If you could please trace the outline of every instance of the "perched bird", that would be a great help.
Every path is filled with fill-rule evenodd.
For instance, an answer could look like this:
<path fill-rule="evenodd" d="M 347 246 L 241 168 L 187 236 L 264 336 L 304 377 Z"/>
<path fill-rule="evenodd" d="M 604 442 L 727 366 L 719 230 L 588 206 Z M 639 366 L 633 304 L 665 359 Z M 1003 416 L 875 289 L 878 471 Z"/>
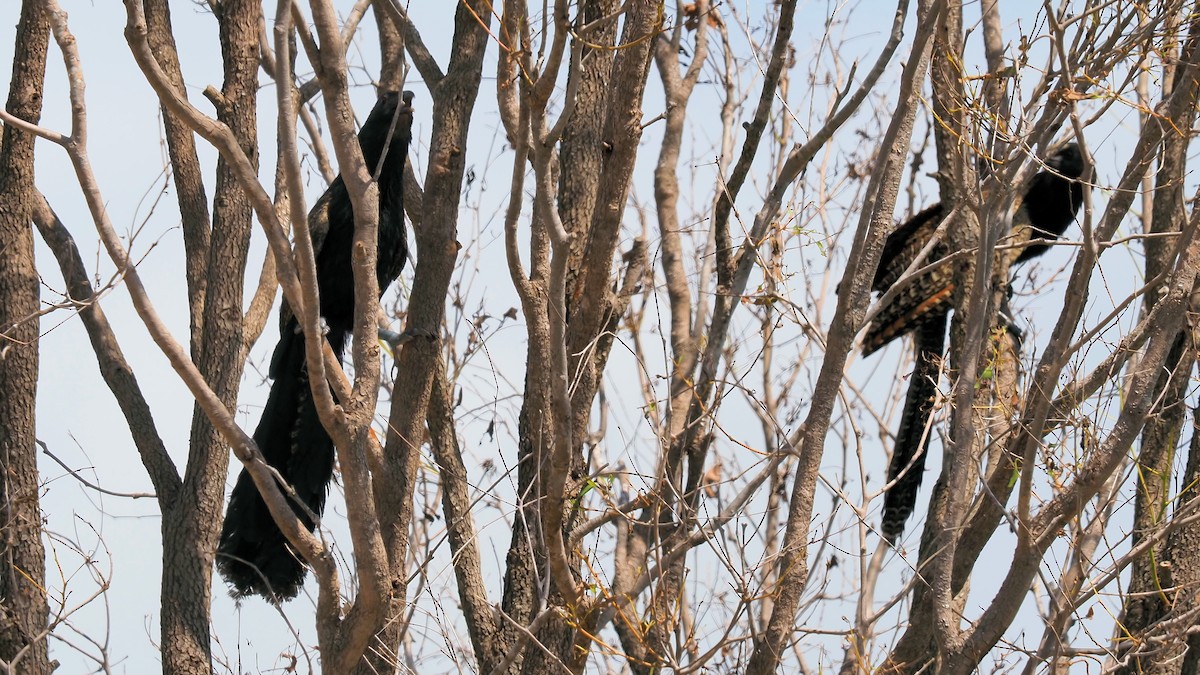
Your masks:
<path fill-rule="evenodd" d="M 945 335 L 955 288 L 955 267 L 949 262 L 934 265 L 896 290 L 889 302 L 876 313 L 862 342 L 863 355 L 869 355 L 901 335 L 914 334 L 914 369 L 910 382 L 888 472 L 888 482 L 896 481 L 885 496 L 881 530 L 887 541 L 894 542 L 903 532 L 905 523 L 914 509 L 923 472 L 930 435 L 925 432 L 932 407 L 945 346 Z M 1046 160 L 1047 169 L 1038 173 L 1014 208 L 1011 235 L 1005 242 L 1058 238 L 1074 220 L 1083 200 L 1083 160 L 1078 146 L 1072 142 Z M 940 203 L 923 210 L 898 227 L 886 240 L 872 288 L 881 295 L 888 292 L 930 241 L 947 212 Z M 1015 257 L 1014 264 L 1039 256 L 1049 247 L 1043 243 L 1005 252 Z M 943 241 L 933 245 L 922 267 L 948 257 L 951 253 Z"/>
<path fill-rule="evenodd" d="M 265 459 L 295 491 L 292 508 L 311 532 L 316 524 L 309 515 L 321 516 L 334 467 L 334 445 L 317 414 L 306 366 L 304 336 L 285 299 L 280 314 L 280 338 L 271 360 L 269 375 L 273 381 L 267 401 L 253 437 Z M 306 567 L 279 530 L 248 473 L 243 469 L 232 492 L 217 552 L 217 567 L 238 598 L 256 593 L 273 602 L 295 597 L 303 585 Z M 402 185 L 412 123 L 411 93 L 386 92 L 381 95 L 357 135 L 365 163 L 378 183 L 379 200 L 377 278 L 381 295 L 401 273 L 407 254 Z M 354 283 L 350 257 L 355 227 L 353 209 L 343 179 L 339 174 L 309 213 L 308 220 L 314 252 L 321 316 L 327 329 L 325 337 L 340 362 L 353 326 Z"/>

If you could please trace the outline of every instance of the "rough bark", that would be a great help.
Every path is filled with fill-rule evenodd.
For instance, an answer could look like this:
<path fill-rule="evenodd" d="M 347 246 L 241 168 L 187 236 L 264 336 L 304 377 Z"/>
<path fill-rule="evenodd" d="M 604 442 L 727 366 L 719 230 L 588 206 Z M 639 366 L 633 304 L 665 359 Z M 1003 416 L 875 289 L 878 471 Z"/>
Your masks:
<path fill-rule="evenodd" d="M 506 647 L 520 643 L 523 638 L 522 628 L 532 623 L 542 604 L 542 594 L 538 580 L 547 573 L 545 547 L 535 542 L 533 533 L 540 531 L 536 494 L 540 463 L 535 449 L 544 446 L 551 433 L 548 420 L 538 412 L 550 409 L 545 387 L 535 386 L 527 373 L 525 384 L 526 395 L 518 421 L 518 472 L 517 494 L 521 507 L 514 516 L 512 536 L 507 554 L 502 608 L 508 618 L 501 625 L 501 638 Z M 527 363 L 548 363 L 550 358 L 545 346 L 548 342 L 548 334 L 538 336 L 530 335 Z M 523 664 L 525 651 L 521 649 L 508 672 L 516 674 Z M 544 302 L 544 290 L 540 294 Z"/>
<path fill-rule="evenodd" d="M 597 180 L 604 166 L 609 140 L 605 134 L 605 115 L 612 92 L 611 83 L 614 59 L 612 50 L 617 36 L 617 22 L 604 22 L 585 35 L 587 43 L 582 49 L 578 67 L 567 76 L 577 79 L 577 90 L 570 122 L 564 130 L 559 152 L 559 162 L 572 170 L 560 172 L 558 209 L 565 229 L 574 235 L 571 244 L 571 258 L 568 264 L 568 309 L 581 289 L 575 281 L 583 263 L 584 250 L 588 241 L 587 230 L 597 203 L 599 184 Z M 580 5 L 576 25 L 581 27 L 616 11 L 617 0 L 584 0 Z"/>
<path fill-rule="evenodd" d="M 164 556 L 161 594 L 164 671 L 190 673 L 211 671 L 212 656 L 209 638 L 212 564 L 224 500 L 224 488 L 229 459 L 228 446 L 198 405 L 194 409 L 188 460 L 178 500 L 162 503 L 162 525 Z M 187 250 L 188 257 L 204 260 L 205 294 L 191 297 L 193 312 L 202 316 L 197 366 L 228 411 L 235 410 L 239 385 L 244 366 L 242 297 L 252 218 L 250 202 L 227 159 L 218 159 L 212 230 L 207 249 Z M 257 166 L 256 100 L 259 62 L 258 37 L 262 23 L 261 4 L 244 0 L 229 0 L 218 5 L 217 12 L 225 78 L 220 96 L 213 96 L 219 119 L 228 126 L 252 163 Z"/>
<path fill-rule="evenodd" d="M 445 76 L 425 83 L 431 88 L 434 121 L 423 201 L 422 225 L 416 236 L 417 260 L 405 332 L 418 337 L 406 343 L 397 357 L 395 385 L 384 453 L 385 465 L 377 480 L 376 501 L 390 565 L 392 591 L 384 625 L 358 668 L 361 673 L 385 672 L 394 662 L 404 622 L 398 620 L 405 607 L 405 584 L 408 577 L 409 537 L 417 480 L 418 451 L 425 432 L 436 359 L 442 358 L 439 339 L 451 277 L 459 246 L 456 240 L 459 202 L 465 170 L 465 153 L 467 134 L 482 78 L 483 57 L 488 44 L 492 11 L 489 3 L 478 0 L 470 4 L 460 4 L 456 12 L 452 54 Z"/>
<path fill-rule="evenodd" d="M 185 251 L 185 274 L 188 288 L 191 342 L 190 347 L 192 358 L 198 360 L 202 343 L 204 301 L 208 282 L 208 259 L 210 231 L 209 210 L 193 132 L 180 118 L 163 105 L 161 109 L 165 135 L 180 212 Z M 161 67 L 180 96 L 186 98 L 187 94 L 174 38 L 169 3 L 165 0 L 143 0 L 148 32 L 147 38 Z"/>
<path fill-rule="evenodd" d="M 1172 611 L 1175 616 L 1191 616 L 1183 625 L 1188 626 L 1195 625 L 1200 606 L 1196 591 L 1200 586 L 1200 524 L 1192 522 L 1178 528 L 1168 537 L 1165 554 L 1171 583 L 1172 597 L 1175 603 Z M 1184 487 L 1175 503 L 1176 512 L 1190 506 L 1195 506 L 1200 500 L 1200 408 L 1192 408 L 1192 436 L 1188 450 L 1188 457 L 1182 479 Z M 1186 645 L 1186 651 L 1178 661 L 1179 667 L 1175 672 L 1186 674 L 1200 672 L 1200 635 L 1191 631 L 1184 641 L 1177 639 L 1177 635 L 1169 635 L 1167 644 L 1173 647 L 1174 656 L 1179 653 L 1180 641 Z M 1171 659 L 1172 666 L 1177 660 Z"/>
<path fill-rule="evenodd" d="M 530 321 L 526 363 L 525 397 L 518 417 L 518 497 L 522 506 L 515 517 L 506 566 L 502 607 L 508 618 L 500 624 L 501 643 L 509 647 L 524 642 L 523 627 L 532 624 L 543 603 L 537 579 L 548 574 L 544 544 L 533 533 L 541 531 L 537 499 L 544 489 L 537 482 L 544 473 L 543 456 L 539 449 L 549 445 L 553 432 L 549 394 L 543 372 L 550 361 L 548 328 L 542 321 Z M 566 283 L 568 312 L 573 305 L 579 272 L 582 268 L 588 228 L 596 205 L 599 177 L 607 155 L 604 123 L 614 59 L 611 49 L 616 40 L 616 22 L 609 22 L 589 32 L 577 66 L 568 74 L 576 93 L 571 115 L 559 148 L 559 163 L 573 168 L 559 174 L 557 210 L 565 230 L 573 235 Z M 543 316 L 548 310 L 547 284 L 549 276 L 548 239 L 536 234 L 529 279 L 524 282 L 529 289 L 526 316 Z M 617 3 L 610 0 L 588 0 L 580 4 L 577 28 L 613 12 Z M 505 36 L 515 47 L 524 36 L 516 7 L 505 11 Z M 542 667 L 544 656 L 536 648 L 519 650 L 509 672 L 520 672 L 528 652 L 530 668 Z M 535 213 L 537 232 L 545 232 L 546 222 Z M 518 65 L 513 60 L 501 66 L 503 72 L 513 72 Z M 528 135 L 528 128 L 517 131 Z"/>
<path fill-rule="evenodd" d="M 1164 396 L 1162 409 L 1146 421 L 1135 470 L 1138 488 L 1131 545 L 1137 546 L 1163 528 L 1170 519 L 1172 478 L 1174 471 L 1176 449 L 1185 419 L 1187 386 L 1195 361 L 1195 348 L 1190 343 L 1190 330 L 1179 335 L 1170 350 L 1160 386 Z M 1152 636 L 1159 624 L 1173 614 L 1177 604 L 1188 591 L 1177 587 L 1173 569 L 1197 553 L 1185 547 L 1178 551 L 1179 561 L 1173 560 L 1166 540 L 1150 544 L 1146 553 L 1136 558 L 1131 566 L 1124 613 L 1118 626 L 1118 654 L 1131 652 L 1123 667 L 1115 671 L 1124 675 L 1146 674 L 1169 675 L 1181 673 L 1181 658 L 1185 645 L 1183 640 L 1170 640 L 1165 644 L 1147 644 L 1144 639 Z M 1180 483 L 1186 487 L 1180 498 L 1194 492 L 1187 483 Z"/>
<path fill-rule="evenodd" d="M 4 505 L 0 515 L 0 576 L 0 659 L 12 672 L 47 673 L 53 668 L 48 657 L 47 630 L 49 613 L 45 590 L 45 549 L 41 539 L 42 525 L 37 464 L 35 413 L 38 371 L 40 282 L 35 265 L 31 223 L 36 196 L 34 185 L 34 135 L 5 124 L 0 152 L 0 393 L 0 504 Z M 40 119 L 49 35 L 49 20 L 41 1 L 25 0 L 18 23 L 7 111 L 33 124 Z"/>
<path fill-rule="evenodd" d="M 399 91 L 404 83 L 404 42 L 395 23 L 388 19 L 383 4 L 372 2 L 372 9 L 379 33 L 379 42 L 381 54 L 381 69 L 378 88 L 382 91 Z"/>
<path fill-rule="evenodd" d="M 1163 375 L 1165 396 L 1161 412 L 1147 421 L 1136 463 L 1135 474 L 1137 485 L 1131 545 L 1135 547 L 1162 527 L 1170 518 L 1171 488 L 1176 452 L 1185 419 L 1188 380 L 1195 363 L 1195 347 L 1191 342 L 1191 331 L 1183 331 L 1177 338 L 1168 357 L 1168 371 Z M 1141 636 L 1171 613 L 1174 597 L 1166 542 L 1159 542 L 1132 562 L 1127 597 L 1119 631 L 1124 637 L 1117 644 L 1140 654 L 1132 656 L 1119 672 L 1124 674 L 1147 673 L 1166 675 L 1179 672 L 1183 643 L 1168 646 L 1166 655 L 1156 650 L 1145 651 L 1137 649 Z M 1177 233 L 1182 231 L 1185 213 L 1183 176 L 1186 170 L 1190 138 L 1185 135 L 1171 134 L 1164 137 L 1156 179 L 1149 225 L 1152 233 Z M 1169 269 L 1173 247 L 1165 239 L 1147 239 L 1146 244 L 1146 278 L 1153 278 Z M 1195 116 L 1194 108 L 1189 107 L 1179 128 L 1190 128 Z M 1157 299 L 1153 294 L 1147 297 L 1145 311 L 1150 312 Z"/>
<path fill-rule="evenodd" d="M 967 152 L 975 130 L 968 126 L 967 105 L 960 67 L 963 45 L 963 6 L 958 0 L 950 0 L 935 38 L 930 75 L 933 93 L 933 115 L 944 122 L 935 127 L 939 171 L 937 175 L 942 204 L 960 206 L 958 222 L 947 230 L 947 248 L 952 251 L 978 250 L 981 254 L 963 260 L 956 271 L 955 308 L 950 325 L 949 361 L 952 387 L 949 441 L 944 450 L 945 462 L 932 491 L 920 548 L 921 580 L 915 585 L 913 602 L 927 609 L 928 620 L 922 623 L 925 640 L 914 654 L 904 654 L 907 661 L 932 662 L 940 650 L 959 638 L 959 624 L 954 620 L 960 609 L 954 602 L 950 578 L 959 529 L 953 525 L 964 516 L 965 492 L 970 490 L 969 473 L 981 444 L 973 423 L 975 382 L 987 312 L 980 304 L 985 285 L 980 283 L 980 276 L 990 276 L 990 267 L 992 246 L 988 245 L 981 227 L 976 176 Z"/>
<path fill-rule="evenodd" d="M 595 205 L 586 228 L 574 236 L 587 240 L 582 257 L 585 262 L 574 287 L 567 290 L 574 299 L 568 318 L 567 352 L 571 357 L 570 369 L 572 380 L 573 439 L 585 438 L 598 374 L 604 364 L 594 363 L 595 353 L 589 347 L 607 324 L 614 299 L 612 271 L 627 195 L 642 133 L 642 103 L 651 60 L 653 37 L 662 19 L 660 3 L 645 1 L 630 4 L 626 19 L 612 73 L 612 84 L 604 118 L 603 136 L 608 152 L 597 180 Z"/>
<path fill-rule="evenodd" d="M 563 227 L 572 238 L 572 252 L 565 265 L 581 254 L 579 272 L 565 287 L 567 312 L 564 344 L 551 344 L 551 354 L 565 348 L 570 389 L 569 419 L 553 419 L 555 434 L 562 434 L 561 424 L 570 427 L 569 469 L 564 472 L 555 467 L 552 455 L 539 457 L 537 463 L 552 469 L 540 471 L 538 492 L 554 503 L 561 494 L 564 532 L 570 532 L 580 515 L 569 506 L 576 503 L 586 473 L 584 448 L 592 418 L 592 407 L 607 352 L 597 343 L 611 324 L 615 304 L 613 269 L 632 174 L 642 134 L 642 104 L 651 61 L 653 38 L 661 23 L 663 3 L 645 0 L 628 4 L 611 72 L 595 75 L 611 79 L 600 127 L 604 157 L 594 185 L 581 186 L 581 192 L 594 191 L 594 205 L 591 193 L 582 198 L 592 213 L 575 231 Z M 551 613 L 533 639 L 547 648 L 527 651 L 523 667 L 525 673 L 540 673 L 565 666 L 574 672 L 581 672 L 590 651 L 588 623 L 597 617 L 563 602 L 568 594 L 556 583 L 548 603 L 566 611 Z M 582 238 L 582 253 L 574 246 Z M 544 449 L 553 445 L 543 440 Z M 555 312 L 551 297 L 551 315 Z M 534 386 L 551 384 L 534 382 Z"/>

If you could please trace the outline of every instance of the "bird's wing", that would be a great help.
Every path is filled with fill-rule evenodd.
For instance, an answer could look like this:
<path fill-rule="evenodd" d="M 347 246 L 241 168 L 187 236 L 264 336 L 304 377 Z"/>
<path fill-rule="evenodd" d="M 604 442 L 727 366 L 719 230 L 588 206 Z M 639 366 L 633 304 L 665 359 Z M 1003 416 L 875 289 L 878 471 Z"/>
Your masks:
<path fill-rule="evenodd" d="M 317 259 L 321 251 L 325 238 L 329 230 L 329 208 L 331 200 L 332 185 L 318 200 L 309 213 L 307 218 L 310 237 L 312 243 L 314 259 Z M 282 301 L 279 317 L 279 329 L 281 334 L 288 330 L 296 330 L 291 325 L 295 315 L 285 295 Z"/>
<path fill-rule="evenodd" d="M 954 269 L 949 263 L 937 265 L 901 283 L 874 315 L 863 341 L 863 355 L 869 355 L 897 337 L 915 329 L 931 318 L 945 314 L 950 309 L 954 288 Z M 935 204 L 912 217 L 898 227 L 886 240 L 873 285 L 875 291 L 886 294 L 913 264 L 934 238 L 946 215 L 940 204 Z M 926 263 L 933 263 L 946 256 L 947 252 L 943 244 L 935 243 L 929 248 L 924 259 Z"/>

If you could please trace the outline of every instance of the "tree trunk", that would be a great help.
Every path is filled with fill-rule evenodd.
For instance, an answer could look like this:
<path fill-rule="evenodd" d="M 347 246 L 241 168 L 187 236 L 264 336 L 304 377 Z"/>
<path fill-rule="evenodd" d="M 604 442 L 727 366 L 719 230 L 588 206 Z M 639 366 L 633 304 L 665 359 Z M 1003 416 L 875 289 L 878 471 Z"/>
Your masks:
<path fill-rule="evenodd" d="M 1176 605 L 1174 609 L 1176 615 L 1191 615 L 1185 626 L 1194 625 L 1196 613 L 1200 611 L 1200 603 L 1194 591 L 1200 583 L 1200 524 L 1193 522 L 1180 527 L 1169 536 L 1166 547 L 1166 552 L 1175 592 Z M 1197 486 L 1200 479 L 1200 407 L 1192 409 L 1192 438 L 1189 445 L 1187 463 L 1181 483 L 1186 486 L 1175 503 L 1177 510 L 1200 498 L 1200 490 Z M 1179 660 L 1180 668 L 1175 672 L 1192 673 L 1200 671 L 1200 634 L 1192 633 L 1177 642 L 1186 642 L 1187 650 Z"/>
<path fill-rule="evenodd" d="M 164 134 L 167 145 L 180 213 L 185 252 L 185 273 L 188 289 L 190 322 L 191 352 L 192 359 L 198 359 L 202 339 L 204 302 L 207 286 L 207 254 L 210 238 L 210 218 L 204 184 L 193 132 L 178 116 L 169 112 L 166 106 L 161 106 Z M 144 0 L 148 40 L 154 51 L 157 61 L 180 95 L 186 99 L 187 95 L 173 33 L 169 3 L 165 0 Z"/>
<path fill-rule="evenodd" d="M 45 550 L 41 539 L 42 521 L 39 500 L 39 475 L 37 469 L 35 411 L 38 371 L 40 283 L 35 266 L 31 223 L 34 199 L 34 136 L 5 124 L 0 155 L 0 470 L 0 503 L 5 507 L 0 519 L 0 606 L 0 657 L 11 672 L 46 673 L 51 671 L 46 637 L 49 611 L 45 593 Z M 7 107 L 13 115 L 36 124 L 40 117 L 49 35 L 49 21 L 40 1 L 25 0 L 17 30 L 13 71 Z"/>
<path fill-rule="evenodd" d="M 429 168 L 426 176 L 422 223 L 416 234 L 417 258 L 406 329 L 411 334 L 439 336 L 445 314 L 445 302 L 458 249 L 457 234 L 459 200 L 466 171 L 464 148 L 480 86 L 492 12 L 485 2 L 461 3 L 456 10 L 453 54 L 446 72 L 436 84 L 429 83 L 433 98 L 433 124 Z M 356 670 L 361 673 L 391 672 L 406 623 L 401 618 L 406 609 L 405 581 L 408 577 L 409 539 L 417 474 L 420 439 L 425 436 L 426 416 L 433 382 L 434 360 L 443 358 L 440 343 L 430 338 L 409 341 L 397 355 L 397 374 L 384 451 L 385 466 L 376 476 L 376 501 L 391 569 L 392 593 L 383 624 Z"/>
<path fill-rule="evenodd" d="M 1138 488 L 1130 543 L 1135 547 L 1166 524 L 1170 517 L 1171 488 L 1177 445 L 1183 430 L 1189 377 L 1195 363 L 1195 351 L 1190 338 L 1190 330 L 1184 330 L 1176 339 L 1168 359 L 1168 366 L 1163 375 L 1165 396 L 1160 414 L 1149 417 L 1143 432 L 1135 473 Z M 1121 645 L 1135 650 L 1142 634 L 1171 613 L 1170 582 L 1170 564 L 1166 560 L 1166 542 L 1160 542 L 1131 563 L 1129 587 L 1120 629 L 1133 639 L 1121 641 Z M 1180 233 L 1185 223 L 1184 182 L 1190 138 L 1186 135 L 1168 134 L 1163 138 L 1148 229 L 1154 233 Z M 1171 648 L 1172 654 L 1148 653 L 1133 657 L 1119 673 L 1179 673 L 1181 642 Z M 1145 243 L 1146 255 L 1145 270 L 1149 279 L 1169 270 L 1173 252 L 1171 243 L 1149 238 Z M 1190 127 L 1195 117 L 1194 108 L 1189 106 L 1180 122 L 1181 128 Z M 1158 299 L 1154 294 L 1147 296 L 1145 311 L 1149 313 Z M 1186 82 L 1174 82 L 1163 93 L 1169 93 L 1174 86 L 1193 86 Z"/>
<path fill-rule="evenodd" d="M 229 453 L 225 442 L 198 405 L 193 414 L 189 459 L 179 500 L 163 505 L 162 643 L 165 673 L 211 672 L 210 622 L 212 564 L 220 526 Z M 201 257 L 206 267 L 205 296 L 191 298 L 194 316 L 203 316 L 200 347 L 193 346 L 201 373 L 229 410 L 236 408 L 238 389 L 244 367 L 242 305 L 246 259 L 253 220 L 249 200 L 223 157 L 218 162 L 211 237 L 207 250 L 193 248 L 187 251 L 189 259 Z M 230 127 L 252 162 L 257 162 L 256 107 L 259 31 L 262 23 L 261 4 L 244 0 L 231 0 L 221 4 L 217 12 L 225 75 L 221 97 L 216 102 L 218 118 Z"/>

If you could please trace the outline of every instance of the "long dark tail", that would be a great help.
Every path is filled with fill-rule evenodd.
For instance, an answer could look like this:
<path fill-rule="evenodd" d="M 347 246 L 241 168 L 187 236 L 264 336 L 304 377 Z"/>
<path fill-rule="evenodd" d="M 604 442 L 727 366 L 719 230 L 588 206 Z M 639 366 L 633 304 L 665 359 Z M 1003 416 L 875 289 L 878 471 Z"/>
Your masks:
<path fill-rule="evenodd" d="M 274 379 L 261 419 L 252 437 L 267 461 L 295 491 L 295 498 L 317 517 L 322 513 L 333 471 L 334 447 L 316 412 L 306 367 L 303 335 L 294 331 L 294 322 L 285 328 L 273 355 L 269 374 Z M 248 473 L 243 468 L 234 487 L 226 514 L 217 553 L 217 569 L 232 587 L 232 594 L 238 598 L 255 594 L 275 602 L 295 597 L 302 587 L 308 569 L 278 528 Z M 293 502 L 293 509 L 311 532 L 315 525 L 304 508 Z M 344 336 L 331 336 L 331 345 L 340 357 Z"/>
<path fill-rule="evenodd" d="M 942 313 L 936 317 L 931 317 L 914 332 L 915 367 L 910 379 L 899 429 L 897 433 L 888 475 L 889 482 L 897 480 L 885 495 L 881 529 L 886 540 L 893 544 L 904 531 L 906 521 L 914 510 L 923 476 L 930 436 L 925 432 L 931 413 L 936 392 L 941 359 L 944 352 L 947 313 Z"/>

